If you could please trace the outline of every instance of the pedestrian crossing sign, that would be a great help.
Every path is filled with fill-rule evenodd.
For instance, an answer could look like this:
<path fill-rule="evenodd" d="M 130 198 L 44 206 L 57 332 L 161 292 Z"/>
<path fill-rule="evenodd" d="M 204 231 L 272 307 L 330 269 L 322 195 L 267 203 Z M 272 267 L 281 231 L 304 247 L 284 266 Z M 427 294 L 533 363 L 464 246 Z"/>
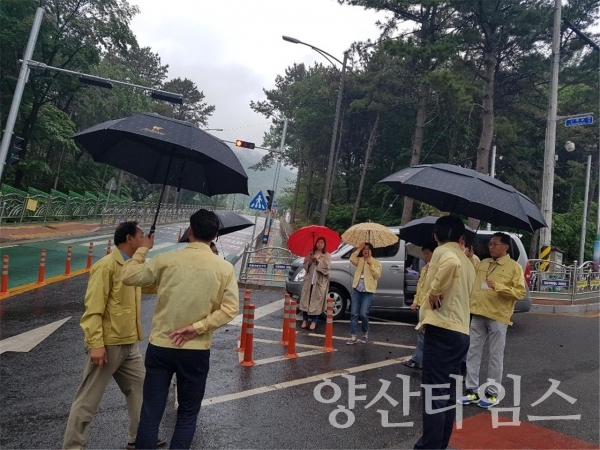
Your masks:
<path fill-rule="evenodd" d="M 267 204 L 266 199 L 262 191 L 259 191 L 250 202 L 249 204 L 249 208 L 254 210 L 265 211 L 267 208 Z"/>

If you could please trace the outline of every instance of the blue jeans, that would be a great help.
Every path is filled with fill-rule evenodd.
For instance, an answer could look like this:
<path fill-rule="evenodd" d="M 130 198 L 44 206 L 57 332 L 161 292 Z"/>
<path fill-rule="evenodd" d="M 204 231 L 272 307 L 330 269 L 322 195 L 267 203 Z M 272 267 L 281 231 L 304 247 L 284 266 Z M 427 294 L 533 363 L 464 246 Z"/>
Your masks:
<path fill-rule="evenodd" d="M 318 315 L 307 315 L 309 314 L 305 311 L 302 311 L 303 315 L 303 321 L 310 322 L 308 321 L 315 323 L 315 325 L 318 321 Z"/>
<path fill-rule="evenodd" d="M 419 441 L 415 444 L 414 449 L 446 449 L 451 436 L 456 415 L 456 379 L 451 377 L 451 373 L 458 376 L 461 362 L 469 347 L 469 335 L 426 324 L 422 370 L 422 385 L 449 384 L 449 388 L 432 388 L 432 394 L 433 400 L 426 399 L 426 391 L 422 387 L 423 411 L 423 433 Z M 431 400 L 432 414 L 426 414 L 426 400 Z M 439 412 L 435 410 L 450 407 L 447 411 Z M 444 395 L 448 398 L 440 398 Z"/>
<path fill-rule="evenodd" d="M 155 449 L 158 440 L 159 426 L 163 415 L 173 374 L 177 376 L 178 407 L 176 424 L 170 444 L 170 449 L 189 449 L 196 430 L 197 419 L 204 394 L 209 367 L 210 350 L 188 350 L 159 347 L 149 343 L 146 353 L 145 361 L 146 373 L 143 390 L 143 400 L 136 442 L 136 449 Z"/>
<path fill-rule="evenodd" d="M 420 366 L 422 366 L 423 360 L 424 338 L 425 340 L 424 330 L 422 326 L 418 331 L 418 336 L 417 345 L 415 350 L 411 359 Z"/>
<path fill-rule="evenodd" d="M 368 333 L 369 321 L 369 313 L 373 298 L 373 293 L 365 292 L 361 292 L 356 289 L 353 289 L 351 303 L 351 317 L 350 324 L 352 336 L 357 336 L 358 332 L 358 320 L 360 315 L 362 332 L 365 337 Z"/>

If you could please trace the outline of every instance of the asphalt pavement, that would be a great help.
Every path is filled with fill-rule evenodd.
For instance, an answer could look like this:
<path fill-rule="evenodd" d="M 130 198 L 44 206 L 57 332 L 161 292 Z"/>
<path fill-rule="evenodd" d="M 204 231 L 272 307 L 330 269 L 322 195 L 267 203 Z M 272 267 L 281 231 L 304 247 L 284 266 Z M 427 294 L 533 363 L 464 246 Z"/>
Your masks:
<path fill-rule="evenodd" d="M 334 352 L 323 353 L 325 323 L 320 321 L 315 334 L 298 329 L 298 359 L 285 359 L 285 346 L 278 344 L 281 337 L 283 291 L 254 290 L 251 298 L 257 309 L 254 354 L 255 367 L 242 367 L 239 363 L 240 354 L 236 351 L 240 329 L 238 320 L 216 332 L 211 353 L 211 369 L 193 448 L 412 448 L 421 433 L 422 398 L 415 396 L 407 398 L 404 386 L 414 393 L 419 392 L 420 372 L 405 368 L 400 362 L 409 358 L 416 341 L 413 314 L 373 314 L 369 344 L 344 345 L 350 328 L 346 320 L 334 324 Z M 525 313 L 516 315 L 507 340 L 504 378 L 507 395 L 499 407 L 514 407 L 515 390 L 509 375 L 520 376 L 520 426 L 492 428 L 491 413 L 472 405 L 465 407 L 463 429 L 455 432 L 450 445 L 454 448 L 599 448 L 599 317 L 575 317 Z M 82 334 L 78 322 L 83 310 L 83 296 L 89 275 L 82 275 L 0 301 L 0 371 L 2 388 L 0 394 L 0 448 L 60 448 L 70 405 L 80 380 L 84 356 Z M 91 428 L 89 448 L 123 448 L 127 430 L 127 417 L 124 400 L 115 383 L 110 383 Z M 29 352 L 6 351 L 2 344 L 8 338 L 67 318 L 71 318 Z M 160 433 L 169 438 L 176 416 L 171 393 Z M 142 323 L 147 335 L 155 302 L 155 296 L 143 296 Z M 532 416 L 576 416 L 580 419 L 532 420 Z M 540 402 L 551 386 L 552 380 L 559 382 L 558 391 Z M 511 417 L 511 412 L 503 411 L 499 414 L 503 421 Z M 354 408 L 352 404 L 351 384 L 356 384 Z M 328 379 L 338 387 L 322 385 L 323 379 Z M 147 344 L 146 340 L 139 344 L 143 354 Z M 351 415 L 339 410 L 343 408 L 351 409 Z M 347 422 L 347 415 L 354 417 L 354 423 Z"/>

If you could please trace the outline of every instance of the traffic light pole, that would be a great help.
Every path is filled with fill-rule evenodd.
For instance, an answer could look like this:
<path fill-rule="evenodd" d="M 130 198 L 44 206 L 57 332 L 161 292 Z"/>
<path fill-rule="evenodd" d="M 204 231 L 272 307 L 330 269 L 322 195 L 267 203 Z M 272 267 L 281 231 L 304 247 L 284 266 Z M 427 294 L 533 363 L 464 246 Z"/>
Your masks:
<path fill-rule="evenodd" d="M 23 59 L 13 97 L 10 110 L 7 119 L 0 146 L 0 180 L 1 180 L 15 123 L 22 96 L 29 72 L 28 62 L 31 60 L 37 39 L 44 13 L 44 9 L 38 6 L 34 19 L 29 38 Z"/>
<path fill-rule="evenodd" d="M 273 191 L 273 202 L 275 201 L 277 190 L 277 185 L 279 176 L 286 136 L 288 123 L 288 119 L 286 117 L 284 124 L 280 147 L 279 152 L 279 156 L 277 164 L 276 169 L 274 180 Z M 272 213 L 273 207 L 269 208 L 267 222 L 265 225 L 265 234 L 268 242 L 268 237 L 270 234 L 271 225 L 272 221 Z"/>

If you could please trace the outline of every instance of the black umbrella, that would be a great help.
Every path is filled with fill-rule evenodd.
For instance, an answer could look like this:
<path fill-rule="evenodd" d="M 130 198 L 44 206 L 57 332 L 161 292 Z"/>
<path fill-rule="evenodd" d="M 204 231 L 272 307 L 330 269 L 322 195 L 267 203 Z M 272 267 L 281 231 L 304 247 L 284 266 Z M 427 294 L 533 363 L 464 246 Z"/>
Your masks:
<path fill-rule="evenodd" d="M 538 207 L 527 197 L 511 186 L 487 175 L 457 166 L 446 164 L 433 164 L 429 165 L 419 165 L 407 168 L 393 174 L 379 181 L 389 186 L 398 194 L 432 205 L 442 211 L 469 216 L 499 226 L 512 227 L 534 231 L 547 225 Z"/>
<path fill-rule="evenodd" d="M 155 218 L 151 231 L 154 231 L 166 184 L 208 195 L 239 193 L 248 195 L 248 178 L 239 160 L 229 146 L 219 139 L 189 122 L 172 119 L 153 113 L 141 113 L 133 116 L 101 123 L 76 134 L 74 138 L 93 158 L 97 162 L 105 163 L 141 177 L 151 183 L 163 185 Z"/>
<path fill-rule="evenodd" d="M 253 226 L 254 223 L 242 216 L 231 211 L 216 211 L 216 213 L 219 218 L 220 223 L 219 232 L 219 236 L 225 235 L 231 233 Z M 186 242 L 190 242 L 188 234 L 189 230 L 189 226 L 180 238 L 178 242 L 182 243 Z"/>
<path fill-rule="evenodd" d="M 407 242 L 414 244 L 421 247 L 434 240 L 433 235 L 435 223 L 440 217 L 427 216 L 422 218 L 411 221 L 400 227 L 400 238 Z M 476 233 L 472 228 L 465 226 L 466 242 L 472 242 Z"/>

